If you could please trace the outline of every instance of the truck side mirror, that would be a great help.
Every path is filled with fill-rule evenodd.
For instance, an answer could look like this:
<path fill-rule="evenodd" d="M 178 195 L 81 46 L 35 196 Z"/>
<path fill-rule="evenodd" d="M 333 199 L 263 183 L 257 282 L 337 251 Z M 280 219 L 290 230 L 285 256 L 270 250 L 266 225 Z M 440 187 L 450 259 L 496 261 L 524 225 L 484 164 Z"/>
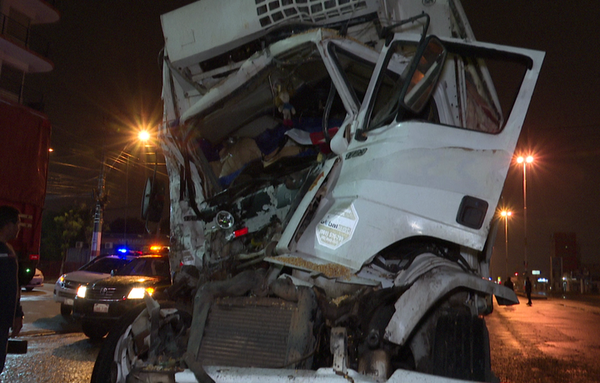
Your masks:
<path fill-rule="evenodd" d="M 447 55 L 447 51 L 440 40 L 434 36 L 429 36 L 419 50 L 412 63 L 407 78 L 411 81 L 407 81 L 401 94 L 401 103 L 403 107 L 416 114 L 420 113 L 430 98 L 443 68 L 445 59 Z"/>

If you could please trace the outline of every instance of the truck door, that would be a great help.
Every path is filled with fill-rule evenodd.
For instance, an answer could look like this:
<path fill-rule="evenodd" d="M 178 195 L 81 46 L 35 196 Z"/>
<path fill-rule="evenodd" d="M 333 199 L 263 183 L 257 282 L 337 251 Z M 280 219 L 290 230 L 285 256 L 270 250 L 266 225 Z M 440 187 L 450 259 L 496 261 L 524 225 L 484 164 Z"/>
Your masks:
<path fill-rule="evenodd" d="M 320 241 L 319 226 L 315 228 L 314 255 L 358 269 L 378 251 L 393 243 L 412 236 L 424 236 L 443 239 L 477 250 L 483 249 L 534 88 L 544 56 L 543 52 L 454 39 L 442 39 L 447 55 L 437 62 L 439 78 L 432 86 L 404 86 L 409 74 L 412 82 L 427 77 L 429 73 L 409 72 L 415 56 L 420 65 L 428 59 L 425 52 L 418 53 L 419 36 L 396 35 L 383 49 L 357 115 L 353 122 L 347 150 L 340 156 L 343 162 L 339 177 L 330 197 L 330 206 L 318 217 L 325 231 L 341 222 L 345 224 L 337 242 Z M 410 108 L 407 90 L 421 90 L 429 88 L 429 97 L 421 100 L 417 108 Z M 513 91 L 512 98 L 504 94 L 505 87 Z M 494 83 L 501 85 L 502 94 L 495 88 Z"/>

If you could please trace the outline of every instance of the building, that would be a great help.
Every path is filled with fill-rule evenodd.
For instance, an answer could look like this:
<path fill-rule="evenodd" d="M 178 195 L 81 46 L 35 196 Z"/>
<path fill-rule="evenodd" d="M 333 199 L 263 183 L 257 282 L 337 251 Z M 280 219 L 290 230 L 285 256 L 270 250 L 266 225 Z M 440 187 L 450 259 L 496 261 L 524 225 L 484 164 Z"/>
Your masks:
<path fill-rule="evenodd" d="M 35 25 L 55 22 L 59 20 L 59 12 L 53 5 L 56 0 L 5 0 L 0 2 L 0 97 L 7 100 L 41 111 L 43 107 L 43 95 L 27 84 L 26 79 L 27 74 L 50 72 L 53 68 L 53 64 L 48 56 L 50 43 L 34 31 Z"/>
<path fill-rule="evenodd" d="M 50 2 L 42 0 L 0 0 L 0 137 L 0 152 L 4 168 L 0 175 L 0 183 L 11 186 L 0 188 L 0 204 L 14 206 L 21 212 L 22 227 L 17 238 L 11 242 L 19 259 L 20 282 L 25 285 L 33 274 L 40 257 L 41 216 L 44 205 L 47 181 L 51 127 L 47 117 L 43 112 L 43 98 L 42 93 L 27 85 L 26 79 L 29 74 L 50 72 L 54 65 L 48 57 L 49 43 L 33 30 L 35 25 L 55 22 L 59 20 L 59 13 Z"/>
<path fill-rule="evenodd" d="M 557 232 L 553 234 L 553 242 L 551 250 L 551 282 L 554 289 L 566 291 L 584 291 L 581 283 L 582 279 L 580 273 L 580 264 L 576 233 L 568 232 Z"/>
<path fill-rule="evenodd" d="M 553 234 L 552 257 L 557 257 L 562 259 L 562 269 L 563 273 L 569 273 L 577 271 L 579 269 L 578 250 L 576 235 L 575 233 L 557 232 Z"/>

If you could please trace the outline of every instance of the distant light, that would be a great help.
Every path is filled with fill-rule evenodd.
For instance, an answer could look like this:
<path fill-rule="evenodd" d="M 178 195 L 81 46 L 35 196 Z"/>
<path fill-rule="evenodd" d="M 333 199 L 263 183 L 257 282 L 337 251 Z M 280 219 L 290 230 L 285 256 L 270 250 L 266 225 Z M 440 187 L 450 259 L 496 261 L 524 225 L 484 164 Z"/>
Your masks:
<path fill-rule="evenodd" d="M 524 162 L 531 163 L 534 161 L 534 157 L 530 155 L 526 157 L 520 156 L 518 157 L 516 161 L 520 164 Z"/>
<path fill-rule="evenodd" d="M 54 151 L 53 148 L 49 148 L 48 150 L 49 152 L 53 152 Z"/>
<path fill-rule="evenodd" d="M 128 249 L 126 248 L 118 248 L 117 251 L 124 254 L 127 253 Z"/>
<path fill-rule="evenodd" d="M 540 270 L 532 270 L 532 275 L 540 275 Z"/>
<path fill-rule="evenodd" d="M 514 275 L 517 276 L 518 276 L 518 272 L 515 272 Z"/>
<path fill-rule="evenodd" d="M 548 279 L 546 278 L 538 278 L 537 282 L 540 283 L 547 283 L 548 281 Z"/>
<path fill-rule="evenodd" d="M 138 133 L 138 138 L 142 141 L 146 141 L 150 139 L 150 135 L 148 131 L 143 130 Z"/>

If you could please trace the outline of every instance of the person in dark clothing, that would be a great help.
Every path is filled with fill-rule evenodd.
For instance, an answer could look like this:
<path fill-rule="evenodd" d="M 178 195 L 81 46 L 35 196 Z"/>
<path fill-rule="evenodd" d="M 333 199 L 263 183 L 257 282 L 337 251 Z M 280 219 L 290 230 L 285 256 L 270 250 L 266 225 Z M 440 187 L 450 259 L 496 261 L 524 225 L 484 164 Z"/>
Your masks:
<path fill-rule="evenodd" d="M 531 306 L 532 304 L 531 297 L 532 289 L 532 285 L 529 277 L 527 277 L 525 283 L 525 290 L 528 300 L 528 301 L 527 305 Z"/>
<path fill-rule="evenodd" d="M 23 324 L 23 312 L 20 303 L 20 288 L 18 280 L 18 260 L 12 246 L 7 242 L 17 237 L 20 225 L 19 218 L 19 211 L 13 207 L 7 206 L 0 206 L 0 318 L 0 373 L 2 372 L 5 364 L 8 344 L 8 338 L 18 336 Z"/>
<path fill-rule="evenodd" d="M 514 285 L 511 279 L 511 277 L 508 277 L 504 284 L 504 286 L 505 286 L 511 289 L 512 290 L 514 290 Z"/>

